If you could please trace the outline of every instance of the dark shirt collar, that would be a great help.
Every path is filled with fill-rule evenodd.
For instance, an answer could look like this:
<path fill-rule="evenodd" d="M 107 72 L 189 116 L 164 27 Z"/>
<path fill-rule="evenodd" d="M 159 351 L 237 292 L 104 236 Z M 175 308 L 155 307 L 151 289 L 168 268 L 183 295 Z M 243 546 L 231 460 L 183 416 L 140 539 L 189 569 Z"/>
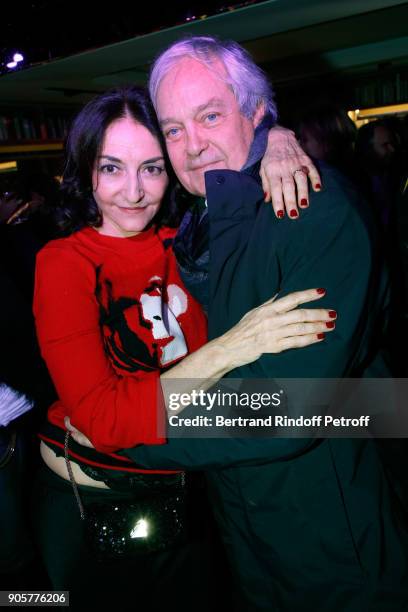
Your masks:
<path fill-rule="evenodd" d="M 251 175 L 258 171 L 259 163 L 263 157 L 267 147 L 268 135 L 270 129 L 275 124 L 272 117 L 268 112 L 254 131 L 254 138 L 246 162 L 242 168 L 241 171 Z"/>

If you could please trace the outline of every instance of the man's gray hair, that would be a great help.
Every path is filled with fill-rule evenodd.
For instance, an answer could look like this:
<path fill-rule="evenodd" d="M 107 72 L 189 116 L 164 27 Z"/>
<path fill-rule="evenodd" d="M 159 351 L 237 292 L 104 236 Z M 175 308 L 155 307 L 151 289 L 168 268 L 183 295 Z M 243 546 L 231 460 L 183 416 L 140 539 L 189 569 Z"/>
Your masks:
<path fill-rule="evenodd" d="M 149 83 L 150 96 L 157 113 L 157 94 L 161 82 L 171 68 L 184 58 L 192 58 L 202 63 L 208 67 L 214 70 L 214 60 L 220 60 L 226 69 L 227 76 L 219 74 L 220 78 L 230 86 L 234 94 L 242 114 L 251 119 L 262 102 L 265 106 L 265 111 L 270 114 L 276 123 L 277 111 L 272 88 L 266 75 L 255 63 L 250 54 L 236 42 L 228 40 L 224 41 L 212 36 L 194 36 L 179 40 L 171 45 L 157 57 L 151 68 Z"/>

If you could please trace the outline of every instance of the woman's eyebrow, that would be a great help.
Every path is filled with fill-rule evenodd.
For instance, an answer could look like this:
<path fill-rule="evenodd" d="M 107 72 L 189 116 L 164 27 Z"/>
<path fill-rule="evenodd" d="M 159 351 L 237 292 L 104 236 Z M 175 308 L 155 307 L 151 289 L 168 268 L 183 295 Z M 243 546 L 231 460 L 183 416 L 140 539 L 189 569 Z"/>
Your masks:
<path fill-rule="evenodd" d="M 106 159 L 110 161 L 123 164 L 122 160 L 113 156 L 107 155 L 100 155 L 102 156 L 98 156 L 98 160 L 101 159 Z M 153 163 L 159 161 L 164 161 L 164 157 L 162 156 L 156 156 L 158 157 L 151 158 L 143 161 L 142 163 L 144 164 L 149 163 Z"/>
<path fill-rule="evenodd" d="M 123 163 L 121 159 L 112 156 L 106 155 L 105 155 L 98 156 L 98 159 L 107 159 L 107 160 L 119 163 Z"/>
<path fill-rule="evenodd" d="M 164 157 L 162 156 L 157 156 L 157 157 L 149 159 L 143 161 L 143 164 L 152 163 L 154 163 L 158 161 L 164 161 Z"/>

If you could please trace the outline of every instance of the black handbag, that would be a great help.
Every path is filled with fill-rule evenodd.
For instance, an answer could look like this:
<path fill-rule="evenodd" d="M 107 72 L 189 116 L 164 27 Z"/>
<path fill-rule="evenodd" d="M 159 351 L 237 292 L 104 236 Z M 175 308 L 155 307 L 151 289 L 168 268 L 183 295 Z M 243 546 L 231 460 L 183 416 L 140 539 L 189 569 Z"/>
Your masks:
<path fill-rule="evenodd" d="M 133 499 L 111 500 L 91 502 L 84 504 L 81 499 L 77 484 L 74 478 L 68 454 L 68 445 L 70 432 L 66 432 L 64 449 L 66 465 L 82 519 L 84 521 L 86 542 L 93 555 L 100 560 L 133 558 L 148 553 L 154 553 L 163 551 L 184 541 L 186 534 L 186 504 L 185 473 L 177 474 L 174 486 L 154 493 Z"/>

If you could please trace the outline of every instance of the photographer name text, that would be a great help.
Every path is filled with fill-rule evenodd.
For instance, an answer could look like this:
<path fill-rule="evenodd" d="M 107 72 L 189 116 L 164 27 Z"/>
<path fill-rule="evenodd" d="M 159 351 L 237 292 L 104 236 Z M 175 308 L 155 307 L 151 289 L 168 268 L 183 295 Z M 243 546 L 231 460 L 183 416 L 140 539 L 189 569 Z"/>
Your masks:
<path fill-rule="evenodd" d="M 176 415 L 171 415 L 168 420 L 171 427 L 274 427 L 281 427 L 285 428 L 296 427 L 312 428 L 325 427 L 331 427 L 346 428 L 353 427 L 357 428 L 368 427 L 371 416 L 364 415 L 357 418 L 338 417 L 317 415 L 310 417 L 301 416 L 296 418 L 278 415 L 271 415 L 264 417 L 239 417 L 229 418 L 219 415 L 212 417 L 201 415 L 189 418 Z"/>

